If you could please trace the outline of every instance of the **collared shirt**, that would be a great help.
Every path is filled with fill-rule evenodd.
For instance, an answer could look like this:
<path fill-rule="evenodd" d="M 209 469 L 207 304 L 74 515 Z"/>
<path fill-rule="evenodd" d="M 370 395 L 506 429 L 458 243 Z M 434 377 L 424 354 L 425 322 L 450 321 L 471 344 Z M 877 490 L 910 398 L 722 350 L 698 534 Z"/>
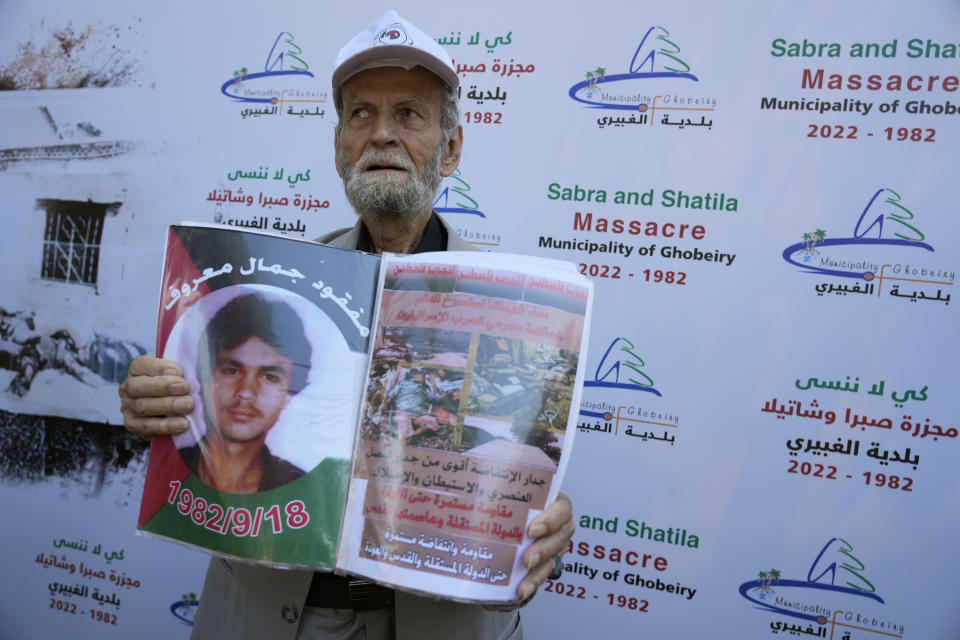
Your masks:
<path fill-rule="evenodd" d="M 431 216 L 418 245 L 411 253 L 417 253 L 433 251 L 446 251 L 448 242 L 447 233 L 436 212 L 432 212 Z M 365 224 L 361 225 L 360 235 L 357 245 L 357 250 L 371 253 L 375 251 L 373 243 Z"/>

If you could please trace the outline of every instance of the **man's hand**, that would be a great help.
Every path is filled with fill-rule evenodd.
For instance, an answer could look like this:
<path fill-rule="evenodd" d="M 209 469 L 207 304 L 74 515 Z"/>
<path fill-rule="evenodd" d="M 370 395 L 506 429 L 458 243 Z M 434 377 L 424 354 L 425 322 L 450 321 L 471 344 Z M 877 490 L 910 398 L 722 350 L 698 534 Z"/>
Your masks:
<path fill-rule="evenodd" d="M 530 571 L 517 587 L 521 604 L 525 604 L 554 570 L 554 557 L 565 553 L 575 529 L 570 499 L 564 493 L 559 493 L 557 499 L 531 522 L 527 532 L 529 536 L 536 539 L 525 552 L 522 559 L 524 566 Z"/>
<path fill-rule="evenodd" d="M 184 416 L 193 410 L 193 400 L 180 366 L 173 362 L 150 356 L 138 356 L 129 366 L 127 379 L 118 387 L 125 429 L 146 439 L 156 435 L 171 435 L 185 431 L 189 424 Z"/>

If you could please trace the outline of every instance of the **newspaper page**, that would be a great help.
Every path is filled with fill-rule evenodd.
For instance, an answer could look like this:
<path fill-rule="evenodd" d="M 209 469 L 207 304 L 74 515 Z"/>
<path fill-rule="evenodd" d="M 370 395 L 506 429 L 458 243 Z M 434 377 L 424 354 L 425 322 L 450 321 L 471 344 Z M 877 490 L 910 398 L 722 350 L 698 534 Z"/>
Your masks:
<path fill-rule="evenodd" d="M 168 232 L 158 317 L 157 354 L 181 365 L 195 403 L 186 433 L 153 439 L 138 525 L 140 531 L 224 556 L 279 565 L 330 568 L 334 566 L 366 367 L 379 264 L 379 257 L 285 237 L 213 225 L 177 225 Z"/>
<path fill-rule="evenodd" d="M 517 585 L 526 574 L 520 558 L 530 542 L 525 533 L 529 522 L 554 499 L 571 450 L 580 391 L 592 297 L 592 284 L 569 264 L 557 261 L 498 254 L 450 252 L 383 257 L 381 290 L 364 405 L 361 416 L 338 567 L 404 589 L 472 602 L 515 602 Z"/>

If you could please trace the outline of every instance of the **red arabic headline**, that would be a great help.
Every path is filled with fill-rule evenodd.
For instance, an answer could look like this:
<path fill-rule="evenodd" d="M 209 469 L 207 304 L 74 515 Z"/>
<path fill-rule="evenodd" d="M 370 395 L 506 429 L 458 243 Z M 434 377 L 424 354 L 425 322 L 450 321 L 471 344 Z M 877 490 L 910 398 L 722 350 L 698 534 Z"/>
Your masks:
<path fill-rule="evenodd" d="M 528 289 L 542 289 L 551 291 L 579 301 L 586 301 L 588 297 L 588 292 L 586 288 L 563 281 L 540 277 L 530 277 L 528 280 Z"/>
<path fill-rule="evenodd" d="M 535 304 L 464 294 L 429 294 L 421 292 L 384 291 L 381 312 L 381 323 L 385 326 L 410 326 L 482 333 L 499 337 L 515 338 L 579 352 L 584 319 L 583 315 Z"/>
<path fill-rule="evenodd" d="M 503 289 L 515 289 L 519 291 L 536 289 L 550 291 L 577 301 L 586 301 L 588 297 L 587 288 L 562 280 L 527 275 L 513 271 L 451 265 L 438 265 L 427 263 L 410 263 L 404 262 L 390 264 L 390 276 L 415 275 L 439 277 L 454 277 L 456 282 L 477 282 L 495 285 L 503 296 Z M 507 291 L 506 296 L 514 297 Z M 515 297 L 521 298 L 519 292 Z"/>
<path fill-rule="evenodd" d="M 499 287 L 510 287 L 523 290 L 525 278 L 524 274 L 488 269 L 479 269 L 470 267 L 459 270 L 457 274 L 457 282 L 465 281 L 482 282 L 496 285 Z"/>

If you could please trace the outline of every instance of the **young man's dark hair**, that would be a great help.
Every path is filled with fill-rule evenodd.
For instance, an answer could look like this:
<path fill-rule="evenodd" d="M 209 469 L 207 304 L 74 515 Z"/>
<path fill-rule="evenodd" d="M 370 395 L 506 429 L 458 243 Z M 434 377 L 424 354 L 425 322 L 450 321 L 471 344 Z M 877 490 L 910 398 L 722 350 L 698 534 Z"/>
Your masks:
<path fill-rule="evenodd" d="M 235 298 L 222 307 L 211 319 L 200 340 L 197 362 L 197 375 L 200 380 L 209 379 L 220 353 L 235 348 L 252 336 L 256 336 L 291 360 L 294 365 L 289 387 L 289 395 L 294 395 L 306 387 L 313 350 L 305 335 L 304 326 L 297 312 L 287 303 L 279 301 L 268 301 L 258 294 L 244 294 Z"/>

